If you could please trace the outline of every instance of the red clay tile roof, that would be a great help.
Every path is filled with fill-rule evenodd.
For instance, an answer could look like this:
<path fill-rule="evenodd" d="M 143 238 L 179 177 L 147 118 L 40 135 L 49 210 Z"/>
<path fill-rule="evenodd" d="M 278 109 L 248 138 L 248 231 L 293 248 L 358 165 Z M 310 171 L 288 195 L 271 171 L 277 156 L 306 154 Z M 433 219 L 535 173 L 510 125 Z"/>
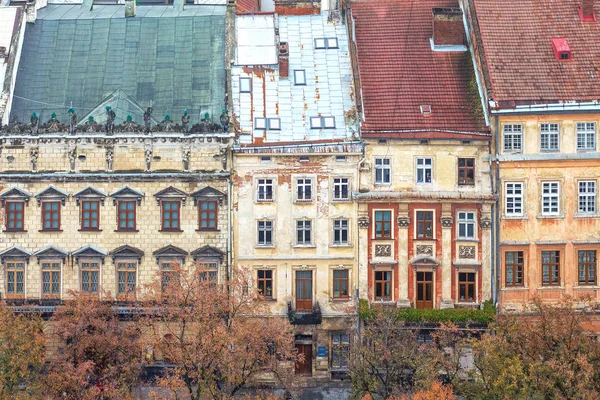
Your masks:
<path fill-rule="evenodd" d="M 237 0 L 236 3 L 236 13 L 239 14 L 258 13 L 261 11 L 258 4 L 258 0 Z"/>
<path fill-rule="evenodd" d="M 363 109 L 365 120 L 362 127 L 363 137 L 379 137 L 386 131 L 393 131 L 396 136 L 429 137 L 433 138 L 454 137 L 450 132 L 487 132 L 480 106 L 477 113 L 474 106 L 479 98 L 469 94 L 468 84 L 474 73 L 468 52 L 433 52 L 429 41 L 432 36 L 433 7 L 458 7 L 457 0 L 376 0 L 352 2 L 352 15 L 355 21 L 355 30 L 359 71 L 361 83 Z M 425 117 L 420 110 L 420 105 L 431 105 L 431 114 Z"/>
<path fill-rule="evenodd" d="M 578 11 L 581 0 L 475 0 L 475 6 L 489 77 L 491 81 L 492 99 L 498 101 L 519 101 L 537 103 L 574 100 L 583 101 L 600 99 L 600 1 L 595 0 L 595 11 L 598 21 L 581 22 Z M 566 38 L 571 51 L 572 60 L 559 62 L 553 53 L 552 38 Z"/>

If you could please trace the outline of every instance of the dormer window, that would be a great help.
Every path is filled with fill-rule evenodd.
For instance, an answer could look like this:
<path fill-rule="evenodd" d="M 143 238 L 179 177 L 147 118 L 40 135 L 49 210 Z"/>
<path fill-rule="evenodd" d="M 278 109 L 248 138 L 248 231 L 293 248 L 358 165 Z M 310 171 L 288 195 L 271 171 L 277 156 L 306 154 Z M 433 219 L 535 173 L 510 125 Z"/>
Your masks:
<path fill-rule="evenodd" d="M 554 38 L 550 40 L 552 40 L 552 44 L 555 56 L 558 61 L 566 61 L 571 60 L 571 51 L 568 43 L 566 38 Z"/>

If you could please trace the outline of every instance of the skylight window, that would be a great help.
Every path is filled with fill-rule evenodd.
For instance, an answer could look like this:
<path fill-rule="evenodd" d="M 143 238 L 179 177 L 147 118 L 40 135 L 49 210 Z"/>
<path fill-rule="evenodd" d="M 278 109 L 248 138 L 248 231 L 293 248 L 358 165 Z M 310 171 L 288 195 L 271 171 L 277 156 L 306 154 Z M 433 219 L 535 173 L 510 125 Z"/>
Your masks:
<path fill-rule="evenodd" d="M 306 85 L 306 81 L 305 70 L 294 70 L 294 79 L 295 85 Z"/>
<path fill-rule="evenodd" d="M 311 125 L 311 129 L 334 129 L 335 127 L 335 117 L 331 116 L 326 116 L 324 117 L 311 117 L 310 120 Z"/>
<path fill-rule="evenodd" d="M 315 41 L 315 49 L 334 49 L 338 48 L 338 43 L 337 38 L 316 38 Z"/>
<path fill-rule="evenodd" d="M 240 93 L 251 93 L 251 79 L 247 77 L 240 77 Z"/>

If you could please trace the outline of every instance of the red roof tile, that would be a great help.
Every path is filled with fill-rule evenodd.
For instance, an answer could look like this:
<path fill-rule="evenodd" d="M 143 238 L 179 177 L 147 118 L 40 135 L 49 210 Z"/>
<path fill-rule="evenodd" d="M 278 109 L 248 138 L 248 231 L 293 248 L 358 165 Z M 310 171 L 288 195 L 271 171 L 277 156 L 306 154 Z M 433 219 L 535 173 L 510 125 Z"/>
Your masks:
<path fill-rule="evenodd" d="M 258 0 L 237 0 L 236 3 L 236 13 L 239 14 L 258 13 L 261 11 L 258 2 Z"/>
<path fill-rule="evenodd" d="M 468 85 L 474 73 L 468 52 L 446 52 L 432 51 L 430 42 L 433 32 L 433 8 L 446 7 L 459 7 L 456 0 L 381 0 L 352 2 L 352 15 L 355 21 L 355 33 L 365 122 L 362 127 L 363 136 L 379 137 L 384 131 L 392 131 L 401 136 L 409 135 L 424 137 L 452 137 L 452 133 L 486 132 L 482 111 L 476 112 L 474 104 L 479 101 L 479 97 L 469 93 Z M 420 105 L 431 105 L 431 115 L 422 115 Z"/>
<path fill-rule="evenodd" d="M 498 101 L 507 101 L 539 103 L 558 101 L 587 101 L 600 99 L 600 21 L 580 21 L 579 11 L 580 0 L 475 0 L 475 8 L 488 72 L 491 83 L 492 99 Z M 571 59 L 567 61 L 557 61 L 551 41 L 556 38 L 566 39 L 571 52 Z M 600 1 L 595 0 L 595 15 L 600 18 Z"/>

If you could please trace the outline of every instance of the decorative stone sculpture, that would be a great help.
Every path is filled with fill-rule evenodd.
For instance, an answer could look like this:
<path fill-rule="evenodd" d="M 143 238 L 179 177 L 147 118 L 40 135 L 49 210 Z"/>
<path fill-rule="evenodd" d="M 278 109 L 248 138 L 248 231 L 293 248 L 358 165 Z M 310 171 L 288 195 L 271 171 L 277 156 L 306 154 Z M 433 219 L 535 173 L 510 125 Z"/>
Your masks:
<path fill-rule="evenodd" d="M 111 106 L 106 106 L 106 117 L 105 132 L 108 134 L 113 134 L 114 132 L 114 122 L 116 117 L 116 113 L 112 110 Z"/>
<path fill-rule="evenodd" d="M 151 119 L 153 111 L 153 108 L 149 106 L 146 111 L 145 111 L 143 116 L 145 128 L 145 131 L 148 135 L 151 131 Z"/>

